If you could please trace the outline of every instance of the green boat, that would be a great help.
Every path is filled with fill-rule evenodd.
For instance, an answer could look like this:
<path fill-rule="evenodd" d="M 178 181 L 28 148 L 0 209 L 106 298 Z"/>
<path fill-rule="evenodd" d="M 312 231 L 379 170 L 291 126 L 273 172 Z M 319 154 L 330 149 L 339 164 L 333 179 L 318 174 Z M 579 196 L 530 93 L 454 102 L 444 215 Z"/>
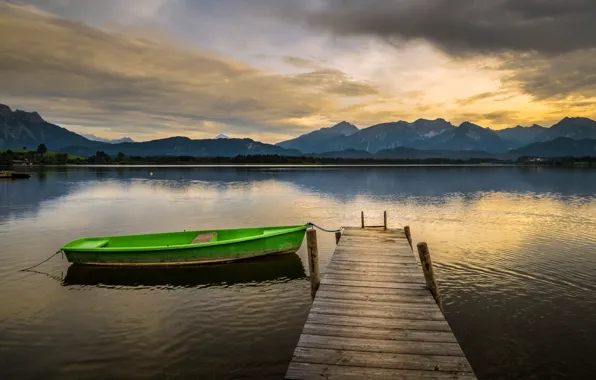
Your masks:
<path fill-rule="evenodd" d="M 78 264 L 101 265 L 183 265 L 225 262 L 278 253 L 292 253 L 297 251 L 302 243 L 307 225 L 293 226 L 216 230 L 195 231 L 121 236 L 81 238 L 64 245 L 61 249 L 65 254 L 69 262 Z"/>

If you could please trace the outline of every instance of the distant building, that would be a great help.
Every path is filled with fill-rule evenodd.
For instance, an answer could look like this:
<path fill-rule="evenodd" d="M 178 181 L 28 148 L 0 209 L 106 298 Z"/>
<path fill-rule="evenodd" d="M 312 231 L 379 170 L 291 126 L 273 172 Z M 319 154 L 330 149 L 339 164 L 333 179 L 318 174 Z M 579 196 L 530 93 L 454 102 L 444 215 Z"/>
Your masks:
<path fill-rule="evenodd" d="M 28 159 L 24 159 L 22 160 L 13 160 L 13 165 L 18 166 L 31 166 L 32 164 Z"/>

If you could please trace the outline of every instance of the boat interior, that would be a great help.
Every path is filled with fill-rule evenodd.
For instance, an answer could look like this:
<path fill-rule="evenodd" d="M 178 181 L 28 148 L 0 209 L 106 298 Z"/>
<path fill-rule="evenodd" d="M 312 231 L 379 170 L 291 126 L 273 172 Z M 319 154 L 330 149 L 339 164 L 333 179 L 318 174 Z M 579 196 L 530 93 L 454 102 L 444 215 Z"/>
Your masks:
<path fill-rule="evenodd" d="M 197 244 L 201 244 L 252 237 L 253 236 L 261 236 L 278 233 L 284 230 L 298 227 L 296 226 L 288 227 L 275 227 L 257 228 L 202 231 L 190 231 L 167 233 L 105 237 L 84 238 L 76 240 L 67 244 L 64 248 L 77 249 L 116 248 L 120 247 L 124 248 L 147 247 L 170 246 Z"/>

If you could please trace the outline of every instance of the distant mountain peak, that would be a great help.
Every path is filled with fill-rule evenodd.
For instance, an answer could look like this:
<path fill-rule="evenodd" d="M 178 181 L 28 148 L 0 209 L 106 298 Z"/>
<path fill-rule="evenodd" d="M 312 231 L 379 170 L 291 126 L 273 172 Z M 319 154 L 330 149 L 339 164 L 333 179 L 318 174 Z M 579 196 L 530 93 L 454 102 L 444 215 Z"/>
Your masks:
<path fill-rule="evenodd" d="M 358 129 L 355 125 L 348 122 L 344 120 L 338 123 L 331 127 L 323 128 L 320 130 L 337 131 L 347 132 L 347 134 L 351 134 L 356 132 L 359 130 Z"/>
<path fill-rule="evenodd" d="M 537 137 L 535 141 L 538 142 L 542 142 L 556 139 L 558 137 L 568 137 L 576 140 L 587 139 L 596 139 L 596 121 L 582 117 L 566 117 L 548 129 L 546 127 Z"/>
<path fill-rule="evenodd" d="M 560 123 L 571 122 L 582 125 L 592 125 L 596 122 L 594 120 L 584 117 L 565 117 L 565 118 L 555 125 L 560 124 Z"/>
<path fill-rule="evenodd" d="M 430 119 L 420 118 L 416 120 L 411 124 L 421 123 L 434 122 L 440 122 L 444 123 L 448 122 L 444 119 L 442 118 Z"/>
<path fill-rule="evenodd" d="M 229 136 L 228 136 L 224 134 L 219 134 L 214 138 L 217 139 L 229 139 Z"/>
<path fill-rule="evenodd" d="M 0 116 L 7 117 L 12 113 L 12 111 L 10 107 L 6 105 L 2 104 L 0 104 Z"/>
<path fill-rule="evenodd" d="M 475 128 L 486 129 L 478 125 L 468 121 L 464 121 L 466 122 L 461 123 L 458 128 L 467 128 L 465 129 Z"/>
<path fill-rule="evenodd" d="M 26 117 L 26 118 L 29 122 L 36 123 L 41 123 L 45 122 L 45 121 L 38 112 L 30 112 Z"/>
<path fill-rule="evenodd" d="M 102 142 L 111 144 L 128 143 L 132 143 L 135 141 L 130 138 L 131 137 L 126 137 L 114 139 L 103 138 L 92 134 L 83 134 L 81 135 L 91 141 Z"/>
<path fill-rule="evenodd" d="M 330 127 L 325 127 L 302 135 L 293 139 L 281 142 L 276 145 L 286 149 L 296 149 L 305 152 L 323 152 L 328 150 L 329 141 L 334 139 L 336 140 L 350 136 L 358 132 L 359 130 L 356 126 L 346 121 L 343 121 Z"/>
<path fill-rule="evenodd" d="M 534 129 L 539 128 L 541 129 L 546 128 L 542 126 L 537 124 L 532 124 L 531 126 L 527 126 L 517 125 L 515 127 L 509 128 L 505 128 L 508 129 Z"/>

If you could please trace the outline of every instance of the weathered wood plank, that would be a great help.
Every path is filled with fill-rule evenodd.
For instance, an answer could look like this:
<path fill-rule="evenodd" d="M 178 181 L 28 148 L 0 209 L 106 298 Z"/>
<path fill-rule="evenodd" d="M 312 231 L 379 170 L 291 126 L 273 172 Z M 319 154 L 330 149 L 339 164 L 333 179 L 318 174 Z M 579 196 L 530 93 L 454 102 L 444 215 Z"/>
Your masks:
<path fill-rule="evenodd" d="M 409 354 L 379 353 L 356 351 L 347 351 L 331 349 L 307 348 L 298 347 L 295 352 L 293 361 L 305 363 L 335 365 L 397 369 L 422 370 L 431 371 L 454 372 L 473 372 L 466 359 L 449 356 L 415 355 Z"/>
<path fill-rule="evenodd" d="M 352 366 L 345 366 L 292 362 L 289 367 L 286 375 L 286 379 L 293 380 L 308 380 L 312 379 L 323 380 L 337 379 L 350 380 L 360 380 L 364 379 L 375 380 L 458 380 L 468 380 L 475 379 L 474 375 L 469 373 L 461 372 L 454 373 L 439 371 L 406 370 L 382 368 L 375 368 Z"/>
<path fill-rule="evenodd" d="M 336 252 L 340 252 L 347 251 L 354 252 L 371 253 L 376 252 L 388 254 L 400 253 L 407 254 L 412 256 L 413 254 L 410 248 L 407 244 L 403 245 L 393 244 L 379 244 L 379 245 L 362 242 L 363 243 L 353 243 L 348 241 L 344 244 L 341 244 L 336 247 Z"/>
<path fill-rule="evenodd" d="M 355 293 L 369 295 L 386 295 L 407 296 L 411 296 L 416 298 L 427 297 L 432 297 L 427 289 L 422 288 L 418 289 L 410 289 L 406 288 L 404 289 L 382 288 L 363 287 L 359 287 L 336 285 L 328 285 L 321 289 L 322 292 L 329 291 L 334 292 L 351 293 Z"/>
<path fill-rule="evenodd" d="M 380 258 L 383 256 L 390 256 L 405 257 L 411 259 L 413 255 L 411 251 L 403 249 L 387 250 L 389 249 L 380 249 L 372 247 L 366 248 L 362 247 L 357 249 L 347 248 L 337 248 L 335 251 L 336 254 L 349 255 L 359 255 L 374 256 Z"/>
<path fill-rule="evenodd" d="M 379 238 L 371 236 L 370 237 L 358 236 L 353 236 L 347 235 L 345 242 L 341 246 L 346 246 L 352 244 L 362 244 L 375 246 L 379 247 L 388 246 L 402 246 L 408 245 L 407 239 L 398 237 L 383 237 Z"/>
<path fill-rule="evenodd" d="M 415 273 L 411 270 L 404 269 L 399 271 L 381 271 L 377 269 L 372 270 L 368 270 L 361 268 L 337 268 L 334 266 L 328 266 L 326 270 L 326 275 L 347 276 L 351 278 L 366 278 L 368 279 L 386 277 L 394 279 L 399 278 L 403 279 L 408 278 L 418 282 L 424 281 L 424 278 L 419 273 Z"/>
<path fill-rule="evenodd" d="M 353 244 L 365 245 L 369 245 L 378 247 L 389 246 L 398 246 L 402 247 L 408 244 L 406 238 L 388 237 L 377 238 L 373 237 L 361 237 L 347 236 L 345 242 L 341 246 L 347 246 Z"/>
<path fill-rule="evenodd" d="M 317 298 L 325 299 L 338 300 L 363 301 L 373 302 L 413 303 L 432 304 L 435 300 L 426 291 L 419 293 L 415 291 L 411 293 L 395 292 L 391 292 L 387 294 L 379 294 L 376 292 L 355 292 L 349 291 L 351 288 L 345 288 L 342 290 L 336 291 L 328 288 L 322 289 L 317 293 Z"/>
<path fill-rule="evenodd" d="M 312 311 L 307 320 L 307 323 L 316 324 L 322 324 L 343 326 L 364 327 L 369 327 L 374 328 L 378 327 L 385 328 L 417 330 L 434 331 L 452 331 L 446 321 L 442 320 L 414 320 L 390 318 L 372 318 L 356 316 L 349 316 L 322 314 Z"/>
<path fill-rule="evenodd" d="M 332 304 L 314 304 L 311 308 L 311 312 L 315 312 L 321 314 L 325 314 L 343 316 L 350 316 L 372 318 L 390 318 L 416 320 L 445 320 L 442 314 L 438 309 L 429 311 L 424 310 L 422 311 L 413 309 L 405 310 L 396 310 L 388 308 L 362 309 L 356 309 L 344 306 Z"/>
<path fill-rule="evenodd" d="M 376 243 L 385 242 L 391 240 L 402 243 L 404 240 L 407 244 L 407 238 L 403 235 L 386 233 L 367 235 L 369 234 L 361 234 L 357 235 L 352 233 L 348 231 L 345 234 L 349 239 L 354 240 L 363 240 L 361 241 L 367 240 Z"/>
<path fill-rule="evenodd" d="M 325 275 L 321 281 L 321 284 L 332 285 L 339 285 L 357 287 L 387 288 L 398 289 L 425 289 L 424 285 L 417 283 L 402 283 L 394 282 L 390 283 L 384 282 L 362 281 L 347 280 L 343 280 L 328 278 Z"/>
<path fill-rule="evenodd" d="M 390 263 L 368 262 L 363 262 L 343 261 L 334 259 L 328 263 L 327 269 L 332 268 L 339 268 L 353 270 L 370 270 L 391 272 L 402 271 L 407 271 L 410 273 L 421 273 L 421 269 L 419 264 L 412 262 Z"/>
<path fill-rule="evenodd" d="M 344 228 L 344 234 L 351 236 L 376 237 L 393 237 L 406 238 L 405 232 L 400 229 L 390 229 L 386 230 L 378 229 L 368 229 L 348 228 Z"/>
<path fill-rule="evenodd" d="M 376 309 L 401 311 L 410 310 L 422 310 L 432 312 L 436 312 L 436 305 L 433 303 L 423 303 L 409 302 L 409 300 L 405 300 L 401 302 L 392 301 L 390 302 L 373 302 L 366 300 L 362 301 L 354 300 L 335 299 L 322 297 L 316 299 L 312 306 L 328 306 L 349 307 L 355 309 Z"/>
<path fill-rule="evenodd" d="M 298 343 L 297 347 L 322 348 L 357 351 L 372 352 L 401 353 L 420 355 L 429 355 L 454 356 L 465 357 L 457 343 L 432 342 L 401 341 L 355 338 L 337 337 L 302 334 Z"/>
<path fill-rule="evenodd" d="M 340 273 L 327 273 L 323 276 L 327 279 L 332 279 L 343 280 L 375 282 L 392 283 L 410 283 L 422 285 L 423 284 L 418 276 L 405 274 L 400 276 L 396 274 L 381 274 L 377 275 L 372 273 L 359 273 L 355 272 L 351 273 L 342 272 Z"/>
<path fill-rule="evenodd" d="M 330 263 L 325 269 L 325 273 L 329 274 L 333 273 L 338 274 L 353 274 L 357 276 L 366 274 L 377 275 L 384 275 L 407 276 L 416 278 L 420 281 L 424 281 L 423 276 L 419 273 L 415 272 L 415 268 L 394 268 L 393 270 L 389 268 L 371 267 L 366 267 L 338 265 L 335 263 Z"/>
<path fill-rule="evenodd" d="M 381 258 L 372 256 L 361 255 L 345 254 L 334 254 L 333 261 L 347 261 L 356 262 L 379 263 L 397 264 L 404 263 L 411 263 L 413 259 L 407 257 L 393 256 L 385 256 Z"/>
<path fill-rule="evenodd" d="M 423 276 L 420 269 L 420 266 L 406 263 L 407 262 L 390 263 L 386 265 L 376 265 L 379 263 L 367 262 L 350 262 L 335 260 L 329 262 L 327 266 L 326 271 L 334 269 L 338 269 L 350 271 L 375 272 L 384 272 L 388 273 L 405 272 L 410 274 Z"/>
<path fill-rule="evenodd" d="M 381 242 L 385 242 L 391 240 L 398 242 L 406 241 L 407 243 L 407 238 L 403 235 L 396 235 L 388 233 L 376 234 L 365 234 L 367 233 L 359 234 L 354 234 L 350 231 L 344 231 L 344 235 L 348 237 L 351 240 L 368 240 L 376 243 Z"/>
<path fill-rule="evenodd" d="M 432 342 L 457 343 L 456 339 L 451 332 L 441 331 L 432 331 L 400 329 L 388 328 L 354 327 L 319 324 L 313 324 L 307 323 L 302 332 L 304 334 L 324 336 L 331 336 L 385 340 L 396 340 L 409 341 Z"/>

